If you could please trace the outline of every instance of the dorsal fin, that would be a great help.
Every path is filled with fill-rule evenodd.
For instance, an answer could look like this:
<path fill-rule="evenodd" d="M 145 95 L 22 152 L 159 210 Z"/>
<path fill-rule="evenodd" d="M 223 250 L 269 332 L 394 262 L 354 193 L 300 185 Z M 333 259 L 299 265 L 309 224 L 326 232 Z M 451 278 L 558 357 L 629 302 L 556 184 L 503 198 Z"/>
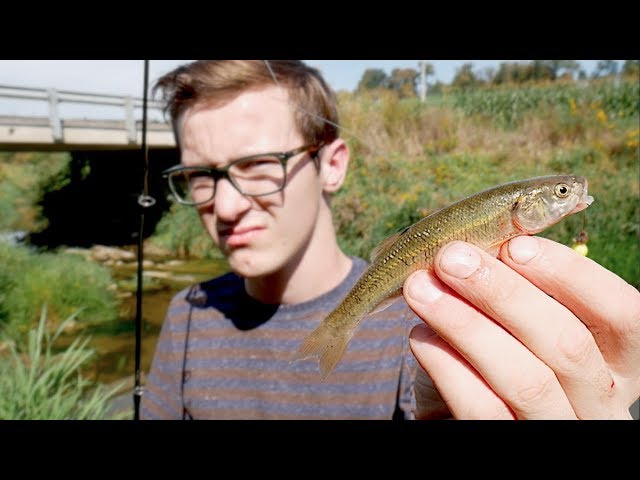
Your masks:
<path fill-rule="evenodd" d="M 410 225 L 401 230 L 396 233 L 385 239 L 373 249 L 370 257 L 370 261 L 373 262 L 380 254 L 383 251 L 392 244 L 396 242 L 396 240 L 410 228 Z"/>

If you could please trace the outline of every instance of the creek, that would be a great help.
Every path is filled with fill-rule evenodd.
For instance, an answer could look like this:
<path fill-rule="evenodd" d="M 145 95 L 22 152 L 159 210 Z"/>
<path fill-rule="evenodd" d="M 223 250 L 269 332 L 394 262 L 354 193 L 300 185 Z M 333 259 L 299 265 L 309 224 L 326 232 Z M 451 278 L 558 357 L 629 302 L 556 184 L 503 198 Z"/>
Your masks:
<path fill-rule="evenodd" d="M 113 322 L 83 328 L 80 334 L 90 336 L 90 345 L 96 352 L 95 361 L 86 369 L 85 374 L 91 379 L 106 385 L 123 384 L 123 392 L 130 392 L 134 384 L 135 364 L 137 262 L 129 256 L 127 261 L 106 259 L 99 262 L 110 268 L 115 283 L 114 288 L 121 302 L 119 318 Z M 224 259 L 201 259 L 181 260 L 164 258 L 152 260 L 146 259 L 143 263 L 143 275 L 141 349 L 141 367 L 143 383 L 151 365 L 161 327 L 171 298 L 182 289 L 194 283 L 218 276 L 228 271 L 228 265 Z"/>

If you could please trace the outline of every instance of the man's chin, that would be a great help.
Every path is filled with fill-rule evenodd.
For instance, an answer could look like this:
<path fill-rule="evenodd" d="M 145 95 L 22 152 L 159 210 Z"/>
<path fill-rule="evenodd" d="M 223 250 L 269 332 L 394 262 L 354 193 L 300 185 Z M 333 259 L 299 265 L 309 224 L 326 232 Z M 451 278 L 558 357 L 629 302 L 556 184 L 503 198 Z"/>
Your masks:
<path fill-rule="evenodd" d="M 272 262 L 264 262 L 257 259 L 255 252 L 243 252 L 239 250 L 233 250 L 227 257 L 227 261 L 231 270 L 240 276 L 246 278 L 255 278 L 264 276 L 276 270 Z"/>

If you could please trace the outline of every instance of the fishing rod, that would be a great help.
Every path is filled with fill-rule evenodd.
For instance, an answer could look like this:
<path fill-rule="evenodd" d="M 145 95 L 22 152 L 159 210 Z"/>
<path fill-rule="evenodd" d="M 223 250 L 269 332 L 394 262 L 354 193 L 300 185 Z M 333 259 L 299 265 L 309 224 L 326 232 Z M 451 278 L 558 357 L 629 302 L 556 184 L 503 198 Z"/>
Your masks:
<path fill-rule="evenodd" d="M 139 419 L 140 402 L 143 391 L 143 387 L 141 383 L 141 344 L 142 322 L 142 303 L 143 269 L 144 223 L 144 215 L 145 209 L 151 207 L 156 203 L 155 199 L 148 194 L 148 174 L 149 168 L 148 151 L 146 139 L 147 133 L 147 102 L 149 60 L 144 60 L 143 99 L 143 103 L 142 107 L 143 113 L 141 146 L 143 159 L 143 192 L 138 198 L 138 203 L 141 207 L 140 212 L 140 220 L 138 236 L 137 277 L 136 306 L 135 331 L 135 380 L 133 392 L 134 410 L 134 421 Z"/>

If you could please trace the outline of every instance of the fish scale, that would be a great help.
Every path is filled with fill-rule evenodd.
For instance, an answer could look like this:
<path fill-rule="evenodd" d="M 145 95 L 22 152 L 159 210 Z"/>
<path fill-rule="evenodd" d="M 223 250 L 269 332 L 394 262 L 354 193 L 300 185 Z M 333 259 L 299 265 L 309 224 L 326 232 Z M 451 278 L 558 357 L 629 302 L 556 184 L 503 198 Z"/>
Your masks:
<path fill-rule="evenodd" d="M 410 274 L 420 269 L 432 269 L 435 256 L 440 248 L 451 241 L 460 240 L 472 243 L 496 257 L 502 244 L 515 236 L 535 234 L 555 224 L 563 218 L 587 207 L 594 199 L 587 195 L 587 180 L 583 177 L 568 175 L 552 175 L 507 183 L 470 196 L 431 214 L 384 241 L 373 251 L 371 264 L 343 300 L 304 341 L 292 359 L 319 358 L 321 375 L 325 379 L 338 363 L 357 327 L 367 314 L 384 309 L 402 293 L 402 286 Z"/>

